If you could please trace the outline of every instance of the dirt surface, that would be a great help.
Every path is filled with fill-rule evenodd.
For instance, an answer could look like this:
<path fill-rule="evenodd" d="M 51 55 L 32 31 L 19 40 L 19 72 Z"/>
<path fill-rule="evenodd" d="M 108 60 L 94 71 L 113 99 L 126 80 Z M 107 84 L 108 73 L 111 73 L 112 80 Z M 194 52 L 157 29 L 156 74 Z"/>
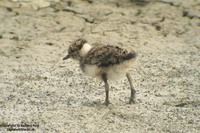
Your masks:
<path fill-rule="evenodd" d="M 200 0 L 176 0 L 150 1 L 110 0 L 76 0 L 74 1 L 60 0 L 14 0 L 1 0 L 0 3 L 0 132 L 10 132 L 7 130 L 17 129 L 16 124 L 22 125 L 27 124 L 37 132 L 58 132 L 62 133 L 77 132 L 105 133 L 109 132 L 130 133 L 154 132 L 189 133 L 200 133 Z M 118 81 L 110 82 L 110 100 L 112 104 L 107 107 L 103 105 L 105 95 L 103 82 L 86 76 L 80 71 L 78 63 L 72 60 L 64 61 L 62 59 L 67 53 L 67 48 L 72 40 L 82 37 L 86 39 L 91 43 L 98 42 L 105 44 L 116 45 L 126 49 L 134 49 L 139 54 L 137 64 L 130 72 L 132 76 L 135 88 L 137 92 L 136 104 L 129 105 L 130 88 L 126 78 Z"/>

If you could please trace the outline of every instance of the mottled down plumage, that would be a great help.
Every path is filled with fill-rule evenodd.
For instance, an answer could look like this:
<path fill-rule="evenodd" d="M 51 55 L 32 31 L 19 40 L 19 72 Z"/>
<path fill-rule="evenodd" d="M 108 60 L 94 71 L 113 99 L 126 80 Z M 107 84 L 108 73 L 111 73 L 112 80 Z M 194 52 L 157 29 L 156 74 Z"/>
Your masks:
<path fill-rule="evenodd" d="M 107 105 L 110 103 L 108 98 L 109 92 L 109 86 L 107 80 L 117 79 L 121 77 L 126 75 L 127 78 L 130 84 L 131 90 L 131 92 L 130 103 L 134 103 L 135 96 L 135 92 L 134 88 L 132 84 L 131 77 L 128 71 L 135 61 L 137 55 L 133 50 L 130 52 L 127 50 L 117 47 L 119 46 L 103 45 L 93 46 L 87 43 L 87 41 L 83 39 L 78 39 L 71 44 L 68 50 L 68 55 L 63 58 L 63 60 L 65 60 L 69 58 L 72 58 L 79 61 L 80 65 L 80 67 L 84 73 L 93 77 L 99 78 L 103 80 L 105 84 L 106 97 L 105 101 L 105 105 Z"/>
<path fill-rule="evenodd" d="M 95 47 L 90 50 L 86 56 L 81 59 L 81 66 L 85 65 L 83 64 L 97 65 L 99 67 L 108 67 L 110 66 L 119 64 L 127 60 L 129 60 L 136 57 L 136 53 L 134 51 L 130 52 L 129 52 L 126 50 L 120 48 L 116 46 L 113 46 L 107 45 L 105 46 Z"/>

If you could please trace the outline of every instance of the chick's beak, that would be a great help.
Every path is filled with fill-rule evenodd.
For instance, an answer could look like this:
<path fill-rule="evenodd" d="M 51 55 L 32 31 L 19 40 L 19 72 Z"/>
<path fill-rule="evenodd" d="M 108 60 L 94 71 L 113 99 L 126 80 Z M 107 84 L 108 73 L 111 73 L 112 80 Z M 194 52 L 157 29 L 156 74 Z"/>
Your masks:
<path fill-rule="evenodd" d="M 70 56 L 69 54 L 62 59 L 65 60 L 71 57 Z"/>

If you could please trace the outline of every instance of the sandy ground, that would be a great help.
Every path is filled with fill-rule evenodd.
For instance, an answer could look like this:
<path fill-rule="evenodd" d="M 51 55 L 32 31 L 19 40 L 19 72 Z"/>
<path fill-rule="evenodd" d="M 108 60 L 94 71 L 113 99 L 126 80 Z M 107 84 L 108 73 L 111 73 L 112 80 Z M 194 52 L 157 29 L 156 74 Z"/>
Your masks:
<path fill-rule="evenodd" d="M 53 133 L 58 132 L 62 133 L 77 132 L 105 133 L 109 132 L 140 133 L 150 132 L 191 133 L 200 133 L 200 0 L 167 0 L 160 2 L 141 2 L 125 0 L 101 0 L 97 1 L 93 0 L 76 0 L 74 1 L 66 0 L 26 0 L 1 0 L 0 3 L 0 133 L 8 132 L 9 127 L 5 127 L 5 125 L 26 123 L 30 125 L 32 124 L 39 125 L 39 127 L 33 126 L 36 132 L 49 132 Z M 62 59 L 66 54 L 70 42 L 80 37 L 84 38 L 91 42 L 100 42 L 104 44 L 116 45 L 128 49 L 135 49 L 139 55 L 137 64 L 130 72 L 132 76 L 137 95 L 136 104 L 128 105 L 130 90 L 127 78 L 114 82 L 110 82 L 110 99 L 112 104 L 107 107 L 103 105 L 105 95 L 103 83 L 99 81 L 86 76 L 81 72 L 77 62 L 72 60 L 62 61 Z"/>

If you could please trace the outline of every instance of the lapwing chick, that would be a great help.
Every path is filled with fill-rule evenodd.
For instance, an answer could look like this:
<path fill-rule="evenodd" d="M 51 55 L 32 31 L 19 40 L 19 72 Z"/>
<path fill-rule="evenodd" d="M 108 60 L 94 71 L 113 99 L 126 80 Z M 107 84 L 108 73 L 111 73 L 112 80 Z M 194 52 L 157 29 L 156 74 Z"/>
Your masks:
<path fill-rule="evenodd" d="M 135 94 L 136 92 L 133 86 L 131 77 L 128 71 L 129 71 L 132 66 L 133 66 L 136 59 L 137 54 L 133 51 L 128 52 L 127 50 L 120 48 L 117 46 L 106 45 L 96 46 L 93 47 L 92 45 L 88 44 L 86 40 L 84 39 L 79 39 L 72 42 L 72 43 L 69 47 L 67 56 L 64 57 L 63 60 L 70 58 L 74 59 L 79 61 L 81 70 L 87 75 L 101 79 L 104 82 L 105 86 L 106 97 L 105 100 L 105 104 L 107 107 L 110 103 L 109 98 L 109 87 L 108 80 L 115 80 L 120 78 L 124 76 L 126 76 L 129 82 L 131 90 L 131 93 L 129 103 L 134 103 L 135 101 Z"/>

